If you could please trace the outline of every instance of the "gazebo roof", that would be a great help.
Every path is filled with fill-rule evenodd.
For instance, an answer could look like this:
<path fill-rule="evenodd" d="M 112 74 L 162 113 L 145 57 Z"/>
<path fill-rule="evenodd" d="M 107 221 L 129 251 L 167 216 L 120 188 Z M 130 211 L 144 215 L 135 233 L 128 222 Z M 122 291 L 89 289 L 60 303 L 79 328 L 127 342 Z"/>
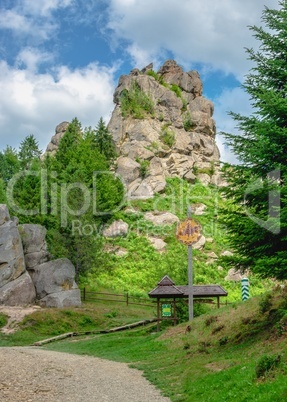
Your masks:
<path fill-rule="evenodd" d="M 158 286 L 148 293 L 150 297 L 161 298 L 180 298 L 188 297 L 189 294 L 187 285 L 183 286 L 175 286 L 175 284 L 166 274 L 158 284 Z M 229 294 L 219 285 L 193 285 L 193 298 L 206 297 L 213 297 L 226 296 Z"/>

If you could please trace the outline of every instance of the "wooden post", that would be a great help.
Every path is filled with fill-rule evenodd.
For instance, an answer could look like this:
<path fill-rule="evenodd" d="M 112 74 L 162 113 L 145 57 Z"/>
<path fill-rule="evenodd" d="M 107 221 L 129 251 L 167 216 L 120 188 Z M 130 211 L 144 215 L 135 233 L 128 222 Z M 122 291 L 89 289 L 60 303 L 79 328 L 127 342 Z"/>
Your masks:
<path fill-rule="evenodd" d="M 83 293 L 83 299 L 85 302 L 86 298 L 86 289 L 84 286 Z"/>
<path fill-rule="evenodd" d="M 176 300 L 174 297 L 173 301 L 174 309 L 174 326 L 178 325 L 177 324 L 177 319 L 176 304 Z"/>
<path fill-rule="evenodd" d="M 126 296 L 126 304 L 128 307 L 129 303 L 129 295 L 127 291 Z"/>
<path fill-rule="evenodd" d="M 161 299 L 157 298 L 157 332 L 161 331 L 160 330 L 160 300 Z"/>
<path fill-rule="evenodd" d="M 217 300 L 217 308 L 220 308 L 220 298 L 218 295 Z"/>
<path fill-rule="evenodd" d="M 190 321 L 193 320 L 193 295 L 193 282 L 192 263 L 192 245 L 189 245 L 188 248 L 188 279 L 189 299 L 189 319 Z M 192 210 L 190 206 L 188 208 L 188 212 L 187 214 L 189 219 L 191 216 L 191 214 Z"/>

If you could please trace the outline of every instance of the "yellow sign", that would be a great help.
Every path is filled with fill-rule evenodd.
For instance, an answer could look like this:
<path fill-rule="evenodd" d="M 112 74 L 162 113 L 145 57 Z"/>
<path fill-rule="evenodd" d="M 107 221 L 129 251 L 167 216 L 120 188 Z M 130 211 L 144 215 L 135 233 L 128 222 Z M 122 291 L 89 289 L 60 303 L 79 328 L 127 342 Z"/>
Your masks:
<path fill-rule="evenodd" d="M 189 246 L 195 243 L 200 239 L 201 235 L 201 225 L 195 220 L 191 218 L 187 219 L 178 225 L 176 235 L 177 239 L 182 243 Z"/>

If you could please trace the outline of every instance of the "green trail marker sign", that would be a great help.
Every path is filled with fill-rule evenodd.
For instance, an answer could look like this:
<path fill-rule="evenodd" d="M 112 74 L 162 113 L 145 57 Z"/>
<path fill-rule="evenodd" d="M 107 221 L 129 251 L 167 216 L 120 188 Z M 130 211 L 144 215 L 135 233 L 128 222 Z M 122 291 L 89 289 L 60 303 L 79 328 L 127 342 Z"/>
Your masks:
<path fill-rule="evenodd" d="M 162 304 L 162 317 L 171 317 L 172 313 L 171 308 L 171 304 Z"/>
<path fill-rule="evenodd" d="M 244 278 L 241 280 L 242 292 L 242 301 L 248 300 L 249 298 L 249 282 L 248 278 Z"/>

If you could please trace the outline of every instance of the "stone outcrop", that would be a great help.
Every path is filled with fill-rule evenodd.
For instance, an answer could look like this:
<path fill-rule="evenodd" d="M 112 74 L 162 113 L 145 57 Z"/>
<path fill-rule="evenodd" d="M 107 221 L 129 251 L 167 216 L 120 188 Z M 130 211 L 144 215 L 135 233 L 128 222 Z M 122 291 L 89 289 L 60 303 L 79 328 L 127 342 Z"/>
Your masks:
<path fill-rule="evenodd" d="M 56 152 L 57 150 L 61 139 L 65 133 L 68 127 L 69 123 L 70 122 L 62 122 L 57 126 L 55 130 L 55 134 L 52 136 L 51 140 L 46 149 L 45 154 L 50 154 L 48 155 L 53 156 Z"/>
<path fill-rule="evenodd" d="M 12 306 L 32 304 L 36 302 L 42 306 L 49 307 L 81 306 L 81 302 L 80 291 L 75 282 L 75 269 L 72 263 L 67 259 L 60 259 L 48 261 L 51 257 L 48 252 L 45 238 L 46 234 L 46 229 L 40 225 L 30 224 L 18 225 L 18 219 L 10 219 L 8 208 L 6 205 L 0 204 L 0 304 L 8 305 Z"/>
<path fill-rule="evenodd" d="M 215 142 L 216 126 L 213 116 L 214 109 L 213 103 L 202 95 L 202 83 L 198 72 L 194 71 L 185 72 L 174 60 L 167 60 L 160 68 L 157 73 L 153 71 L 152 63 L 141 70 L 133 69 L 130 74 L 121 76 L 114 94 L 115 107 L 108 125 L 108 129 L 112 136 L 118 155 L 116 173 L 121 176 L 126 187 L 128 199 L 140 199 L 151 198 L 156 193 L 164 192 L 166 184 L 166 178 L 177 176 L 193 184 L 197 179 L 204 184 L 225 185 L 219 173 L 219 151 Z M 131 100 L 131 95 L 135 90 L 149 99 L 150 107 L 147 112 L 143 107 L 140 114 L 125 112 L 123 105 L 123 98 Z M 69 122 L 62 122 L 57 126 L 44 155 L 54 155 L 58 148 L 60 141 L 68 127 Z M 141 101 L 138 98 L 135 102 L 136 108 Z"/>
<path fill-rule="evenodd" d="M 128 234 L 129 226 L 127 223 L 120 219 L 120 220 L 115 221 L 108 227 L 103 230 L 103 236 L 107 238 L 111 238 L 125 236 Z"/>
<path fill-rule="evenodd" d="M 75 277 L 75 268 L 71 261 L 65 258 L 62 258 L 44 263 L 35 267 L 31 273 L 37 296 L 40 304 L 49 307 L 63 307 L 64 299 L 66 305 L 74 305 L 78 306 L 81 304 L 80 299 L 80 291 L 77 286 L 74 279 Z M 57 300 L 59 300 L 59 304 L 57 304 Z"/>
<path fill-rule="evenodd" d="M 46 230 L 43 226 L 36 224 L 24 224 L 19 226 L 19 231 L 21 235 L 23 247 L 25 258 L 26 269 L 32 269 L 36 266 L 45 262 L 49 260 L 49 254 L 47 250 L 46 237 Z"/>
<path fill-rule="evenodd" d="M 26 305 L 33 304 L 36 299 L 36 294 L 35 287 L 31 278 L 27 271 L 20 276 L 16 279 L 9 282 L 0 289 L 0 304 L 13 306 L 22 305 Z"/>
<path fill-rule="evenodd" d="M 199 75 L 196 71 L 185 72 L 174 60 L 167 60 L 157 73 L 152 72 L 152 64 L 141 70 L 135 69 L 128 75 L 121 76 L 117 87 L 114 93 L 115 108 L 108 126 L 109 131 L 112 135 L 119 155 L 117 173 L 121 175 L 126 185 L 129 198 L 151 198 L 155 193 L 164 191 L 166 177 L 177 176 L 192 182 L 198 179 L 206 184 L 211 183 L 216 184 L 221 180 L 218 174 L 219 158 L 219 152 L 215 142 L 216 127 L 213 118 L 213 103 L 202 96 L 202 84 Z M 141 118 L 123 113 L 123 97 L 132 92 L 136 86 L 138 91 L 147 95 L 153 104 L 153 112 L 144 114 Z M 144 175 L 141 168 L 145 164 Z"/>
<path fill-rule="evenodd" d="M 1 204 L 0 207 L 0 289 L 5 285 L 21 276 L 26 270 L 25 266 L 23 249 L 21 239 L 18 230 L 17 226 L 16 221 L 11 220 L 8 209 L 6 205 Z"/>

